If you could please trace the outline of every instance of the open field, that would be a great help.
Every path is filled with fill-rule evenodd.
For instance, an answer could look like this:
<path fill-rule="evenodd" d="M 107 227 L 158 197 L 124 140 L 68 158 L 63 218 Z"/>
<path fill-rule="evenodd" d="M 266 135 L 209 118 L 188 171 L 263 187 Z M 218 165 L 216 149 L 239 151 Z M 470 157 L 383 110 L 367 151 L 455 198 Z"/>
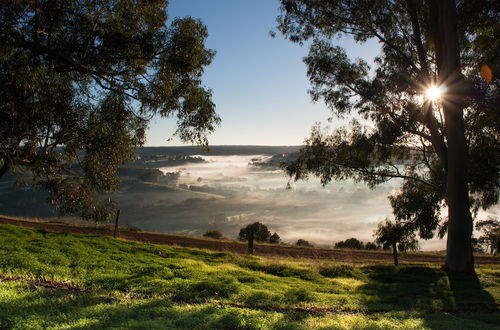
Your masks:
<path fill-rule="evenodd" d="M 60 233 L 9 225 L 0 225 L 0 328 L 15 329 L 39 328 L 76 329 L 130 328 L 195 329 L 211 328 L 226 329 L 346 329 L 351 328 L 382 329 L 393 328 L 416 329 L 495 329 L 500 322 L 499 306 L 500 298 L 500 267 L 496 264 L 477 265 L 478 276 L 473 278 L 449 278 L 436 264 L 406 265 L 397 268 L 380 262 L 349 263 L 319 259 L 270 258 L 130 241 L 99 235 L 85 235 L 73 233 Z"/>
<path fill-rule="evenodd" d="M 392 262 L 392 253 L 385 251 L 366 251 L 335 249 L 305 248 L 290 246 L 263 244 L 255 244 L 255 254 L 266 256 L 291 257 L 298 258 L 325 259 L 336 261 L 356 263 L 375 262 Z M 239 253 L 246 253 L 247 248 L 246 243 L 234 241 L 205 239 L 205 238 L 140 231 L 121 228 L 120 238 L 149 243 L 173 245 Z M 61 223 L 53 223 L 42 220 L 36 221 L 17 218 L 0 216 L 0 224 L 9 224 L 28 227 L 53 232 L 67 232 L 111 236 L 113 231 L 111 226 L 95 226 L 69 225 Z M 444 263 L 444 255 L 433 253 L 419 252 L 415 253 L 408 253 L 401 255 L 400 262 L 405 263 Z M 500 264 L 500 258 L 486 255 L 477 255 L 475 261 L 479 264 Z"/>

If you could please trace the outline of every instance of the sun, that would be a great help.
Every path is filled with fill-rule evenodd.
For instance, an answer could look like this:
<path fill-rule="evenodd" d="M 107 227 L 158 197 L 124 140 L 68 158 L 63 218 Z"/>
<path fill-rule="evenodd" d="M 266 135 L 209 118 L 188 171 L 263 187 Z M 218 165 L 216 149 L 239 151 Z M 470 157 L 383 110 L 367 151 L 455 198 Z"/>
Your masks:
<path fill-rule="evenodd" d="M 431 85 L 432 86 L 428 87 L 425 93 L 428 100 L 434 101 L 439 99 L 444 92 L 444 88 L 443 86 L 439 86 Z"/>

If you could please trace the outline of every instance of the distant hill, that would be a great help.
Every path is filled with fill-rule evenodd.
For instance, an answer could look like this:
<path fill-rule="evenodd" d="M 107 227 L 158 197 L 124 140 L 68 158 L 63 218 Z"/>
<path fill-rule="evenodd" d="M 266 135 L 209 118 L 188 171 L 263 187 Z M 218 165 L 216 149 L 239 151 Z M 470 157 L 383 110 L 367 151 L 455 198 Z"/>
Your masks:
<path fill-rule="evenodd" d="M 196 146 L 173 146 L 147 147 L 137 148 L 136 152 L 138 156 L 165 155 L 210 155 L 214 156 L 223 155 L 257 155 L 255 154 L 271 155 L 296 152 L 300 150 L 301 146 L 275 146 L 241 145 L 218 145 L 214 146 L 209 146 L 209 151 L 207 152 Z"/>

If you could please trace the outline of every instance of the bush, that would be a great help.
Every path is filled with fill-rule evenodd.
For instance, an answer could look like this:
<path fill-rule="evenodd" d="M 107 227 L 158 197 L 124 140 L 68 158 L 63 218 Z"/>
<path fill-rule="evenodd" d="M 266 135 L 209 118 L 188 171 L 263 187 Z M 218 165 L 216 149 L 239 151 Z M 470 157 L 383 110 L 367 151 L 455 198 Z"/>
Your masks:
<path fill-rule="evenodd" d="M 282 241 L 281 240 L 280 236 L 276 233 L 274 233 L 269 239 L 269 243 L 274 244 L 278 244 Z"/>
<path fill-rule="evenodd" d="M 381 249 L 380 246 L 372 242 L 367 242 L 365 246 L 365 250 L 377 250 Z"/>
<path fill-rule="evenodd" d="M 296 243 L 295 244 L 295 245 L 303 247 L 314 247 L 314 245 L 307 241 L 303 239 L 298 239 Z"/>
<path fill-rule="evenodd" d="M 355 238 L 350 238 L 343 241 L 338 242 L 335 244 L 335 248 L 352 249 L 356 249 L 360 250 L 364 249 L 364 247 L 363 242 L 362 242 Z"/>
<path fill-rule="evenodd" d="M 207 231 L 207 232 L 203 234 L 203 237 L 211 238 L 216 239 L 222 239 L 223 237 L 222 233 L 221 232 L 216 230 L 211 230 L 213 231 Z"/>

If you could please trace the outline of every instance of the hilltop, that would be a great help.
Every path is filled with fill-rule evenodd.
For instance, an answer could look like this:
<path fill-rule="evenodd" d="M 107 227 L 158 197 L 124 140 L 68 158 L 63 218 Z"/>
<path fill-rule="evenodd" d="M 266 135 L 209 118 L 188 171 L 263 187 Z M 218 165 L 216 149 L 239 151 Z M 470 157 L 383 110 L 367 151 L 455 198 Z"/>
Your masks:
<path fill-rule="evenodd" d="M 346 249 L 312 248 L 293 246 L 289 245 L 263 244 L 256 243 L 254 254 L 273 257 L 286 257 L 319 259 L 355 263 L 391 263 L 393 257 L 391 251 L 375 251 Z M 157 244 L 199 248 L 245 254 L 247 250 L 247 243 L 231 240 L 217 240 L 201 237 L 145 231 L 132 227 L 120 227 L 119 238 L 135 241 Z M 79 223 L 74 225 L 43 219 L 30 219 L 0 216 L 0 224 L 10 224 L 27 227 L 50 232 L 73 233 L 112 236 L 114 230 L 112 225 L 91 225 Z M 401 263 L 427 263 L 444 264 L 444 255 L 439 253 L 425 252 L 411 252 L 400 255 Z M 500 264 L 500 258 L 482 254 L 478 254 L 475 259 L 477 264 Z"/>

